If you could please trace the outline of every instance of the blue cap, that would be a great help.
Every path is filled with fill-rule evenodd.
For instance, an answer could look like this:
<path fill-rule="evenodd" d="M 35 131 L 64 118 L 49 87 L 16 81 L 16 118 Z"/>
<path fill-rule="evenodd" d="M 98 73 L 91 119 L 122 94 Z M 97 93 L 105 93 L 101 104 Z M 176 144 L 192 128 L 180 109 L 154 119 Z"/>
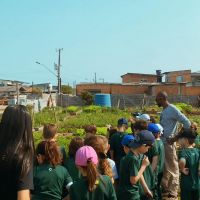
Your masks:
<path fill-rule="evenodd" d="M 128 125 L 128 121 L 124 118 L 120 118 L 118 121 L 118 125 L 124 125 L 122 124 L 127 125 Z"/>
<path fill-rule="evenodd" d="M 152 132 L 153 134 L 161 132 L 160 131 L 160 129 L 157 124 L 151 123 L 149 123 L 148 126 L 148 131 Z"/>
<path fill-rule="evenodd" d="M 134 136 L 129 134 L 127 135 L 125 135 L 122 140 L 121 143 L 123 146 L 127 146 L 131 143 L 130 142 L 134 140 Z"/>
<path fill-rule="evenodd" d="M 129 147 L 134 148 L 134 149 L 139 147 L 145 144 L 150 146 L 154 143 L 155 139 L 154 135 L 149 131 L 147 130 L 142 130 L 141 132 L 136 135 L 135 134 L 135 138 L 129 145 Z"/>

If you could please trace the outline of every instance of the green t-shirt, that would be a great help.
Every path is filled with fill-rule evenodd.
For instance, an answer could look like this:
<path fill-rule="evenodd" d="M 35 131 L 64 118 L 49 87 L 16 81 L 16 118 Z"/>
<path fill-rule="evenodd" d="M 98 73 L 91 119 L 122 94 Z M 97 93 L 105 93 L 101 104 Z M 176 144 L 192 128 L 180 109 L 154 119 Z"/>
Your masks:
<path fill-rule="evenodd" d="M 83 177 L 73 183 L 73 184 L 70 188 L 69 192 L 70 196 L 70 200 L 117 200 L 114 188 L 112 183 L 109 177 L 104 175 L 101 175 L 98 181 L 98 182 L 97 186 L 95 190 L 91 192 L 88 190 L 88 186 L 87 181 L 85 177 Z"/>
<path fill-rule="evenodd" d="M 125 135 L 128 133 L 116 132 L 118 133 L 113 134 L 110 140 L 110 150 L 113 150 L 114 152 L 114 161 L 115 161 L 118 172 L 119 172 L 120 161 L 123 156 L 125 156 L 125 151 L 124 153 L 123 147 L 121 143 L 124 136 Z"/>
<path fill-rule="evenodd" d="M 67 159 L 65 166 L 67 169 L 73 181 L 74 181 L 80 178 L 81 176 L 81 174 L 75 164 L 75 162 L 74 158 L 71 157 Z"/>
<path fill-rule="evenodd" d="M 200 135 L 197 135 L 196 139 L 195 140 L 195 146 L 196 148 L 200 148 Z"/>
<path fill-rule="evenodd" d="M 130 179 L 131 176 L 137 176 L 142 164 L 143 155 L 139 155 L 137 156 L 135 155 L 131 152 L 130 151 L 127 155 L 122 158 L 120 163 L 119 180 L 118 196 L 118 200 L 126 200 L 124 199 L 131 200 L 136 200 L 140 199 L 139 190 L 139 181 L 134 185 L 131 184 Z"/>
<path fill-rule="evenodd" d="M 186 174 L 181 173 L 181 177 L 180 186 L 182 190 L 195 190 L 199 189 L 199 177 L 198 173 L 199 161 L 199 150 L 195 148 L 185 148 L 181 150 L 179 154 L 179 159 L 183 158 L 187 161 L 186 162 L 185 168 L 189 168 L 189 175 L 184 175 Z"/>
<path fill-rule="evenodd" d="M 65 167 L 58 165 L 54 167 L 53 167 L 49 164 L 43 164 L 34 167 L 33 177 L 34 185 L 33 197 L 32 200 L 60 200 L 63 192 L 63 188 L 67 186 L 68 184 L 72 182 L 72 180 L 68 172 Z"/>
<path fill-rule="evenodd" d="M 155 140 L 155 145 L 157 146 L 158 152 L 158 160 L 157 171 L 158 173 L 162 173 L 164 168 L 165 153 L 164 146 L 162 140 Z"/>

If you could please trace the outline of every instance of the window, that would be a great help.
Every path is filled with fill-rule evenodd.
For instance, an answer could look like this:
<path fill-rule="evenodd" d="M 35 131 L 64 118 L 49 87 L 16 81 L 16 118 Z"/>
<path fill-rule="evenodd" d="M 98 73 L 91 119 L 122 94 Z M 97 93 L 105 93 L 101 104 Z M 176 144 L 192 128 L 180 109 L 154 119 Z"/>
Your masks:
<path fill-rule="evenodd" d="M 183 82 L 183 76 L 177 76 L 176 78 L 176 82 L 181 83 L 179 82 Z"/>

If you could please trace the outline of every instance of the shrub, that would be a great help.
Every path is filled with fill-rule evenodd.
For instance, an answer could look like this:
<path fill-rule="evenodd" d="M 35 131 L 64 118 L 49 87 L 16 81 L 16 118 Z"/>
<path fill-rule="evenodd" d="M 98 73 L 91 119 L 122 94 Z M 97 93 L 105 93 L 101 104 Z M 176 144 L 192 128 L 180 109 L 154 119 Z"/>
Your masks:
<path fill-rule="evenodd" d="M 175 103 L 177 104 L 173 104 L 182 112 L 191 113 L 192 109 L 192 106 L 188 104 L 184 103 Z"/>
<path fill-rule="evenodd" d="M 87 91 L 85 91 L 81 93 L 81 97 L 84 103 L 84 105 L 92 105 L 94 102 L 94 98 L 92 94 Z"/>
<path fill-rule="evenodd" d="M 101 112 L 102 111 L 101 108 L 102 110 L 101 106 L 91 105 L 89 106 L 85 106 L 83 109 L 84 112 L 90 113 L 97 112 Z"/>

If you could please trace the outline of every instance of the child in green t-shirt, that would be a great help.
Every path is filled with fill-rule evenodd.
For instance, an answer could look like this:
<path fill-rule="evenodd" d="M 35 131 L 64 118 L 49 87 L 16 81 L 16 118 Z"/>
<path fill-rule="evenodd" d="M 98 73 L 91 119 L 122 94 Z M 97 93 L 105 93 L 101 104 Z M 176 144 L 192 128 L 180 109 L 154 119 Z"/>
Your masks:
<path fill-rule="evenodd" d="M 36 149 L 37 160 L 37 164 L 34 168 L 33 175 L 34 189 L 32 193 L 32 200 L 50 199 L 59 200 L 62 198 L 63 192 L 63 188 L 69 189 L 70 187 L 73 183 L 71 178 L 66 168 L 60 165 L 61 161 L 60 152 L 59 152 L 57 144 L 53 141 L 43 141 L 38 144 L 38 145 Z"/>
<path fill-rule="evenodd" d="M 155 199 L 161 200 L 162 198 L 162 193 L 161 182 L 163 174 L 164 162 L 164 155 L 165 157 L 164 146 L 162 141 L 160 138 L 161 135 L 163 130 L 162 126 L 160 124 L 150 123 L 148 126 L 148 130 L 152 132 L 156 140 L 155 141 L 154 146 L 157 150 L 157 159 L 153 158 L 155 159 L 151 162 L 151 164 L 155 177 L 155 195 L 154 193 Z M 150 157 L 149 159 L 151 160 Z"/>
<path fill-rule="evenodd" d="M 57 131 L 57 126 L 54 124 L 45 124 L 43 128 L 43 140 L 48 141 L 55 141 L 56 143 Z M 67 157 L 65 149 L 63 146 L 58 146 L 62 162 L 61 161 L 62 165 L 66 165 L 65 164 L 67 160 Z"/>
<path fill-rule="evenodd" d="M 82 177 L 73 183 L 73 184 L 70 188 L 70 200 L 117 200 L 116 197 L 115 191 L 112 183 L 110 177 L 109 177 L 105 175 L 100 175 L 98 171 L 98 158 L 97 154 L 94 149 L 90 146 L 84 146 L 80 148 L 79 148 L 76 154 L 75 158 L 75 162 L 82 175 Z"/>
<path fill-rule="evenodd" d="M 65 166 L 73 180 L 74 181 L 80 178 L 81 176 L 81 175 L 78 169 L 75 164 L 75 156 L 78 149 L 84 145 L 84 140 L 80 137 L 76 137 L 72 139 L 69 145 L 68 157 L 66 162 L 64 166 Z"/>
<path fill-rule="evenodd" d="M 200 189 L 199 180 L 199 175 L 198 171 L 199 165 L 199 158 L 200 158 L 199 154 L 199 150 L 193 147 L 194 146 L 194 142 L 197 135 L 197 134 L 194 130 L 190 129 L 184 129 L 177 135 L 178 142 L 182 149 L 180 150 L 179 157 L 179 166 L 181 174 L 180 182 L 181 194 L 181 200 L 199 200 L 199 187 Z"/>
<path fill-rule="evenodd" d="M 121 142 L 124 136 L 125 135 L 127 134 L 126 131 L 128 127 L 128 122 L 125 118 L 121 118 L 118 120 L 117 133 L 113 134 L 110 139 L 110 155 L 111 159 L 115 161 L 118 173 L 119 171 L 119 167 L 121 158 L 125 155 L 123 148 L 121 144 Z"/>
<path fill-rule="evenodd" d="M 120 164 L 119 183 L 118 196 L 118 200 L 122 200 L 126 199 L 133 200 L 140 200 L 139 187 L 139 181 L 140 181 L 143 187 L 145 192 L 148 196 L 152 197 L 152 194 L 147 185 L 144 179 L 143 174 L 144 171 L 149 164 L 149 161 L 147 157 L 143 155 L 143 154 L 147 152 L 149 148 L 153 143 L 155 139 L 151 132 L 145 130 L 135 135 L 135 139 L 129 144 L 130 150 L 127 154 L 127 155 L 122 158 Z"/>

